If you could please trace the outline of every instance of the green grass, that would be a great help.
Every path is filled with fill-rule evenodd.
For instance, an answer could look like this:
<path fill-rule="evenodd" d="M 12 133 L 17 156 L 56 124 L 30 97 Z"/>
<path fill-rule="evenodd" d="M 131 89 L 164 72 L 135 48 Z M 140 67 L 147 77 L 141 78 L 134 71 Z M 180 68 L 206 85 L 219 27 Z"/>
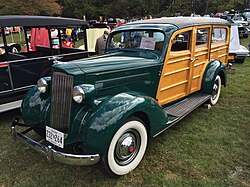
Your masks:
<path fill-rule="evenodd" d="M 250 187 L 250 82 L 250 60 L 248 57 L 244 64 L 234 64 L 236 71 L 236 75 L 228 75 L 228 83 L 227 87 L 222 89 L 222 94 L 219 103 L 215 106 L 208 110 L 206 107 L 200 107 L 173 127 L 150 141 L 144 158 L 138 167 L 132 172 L 125 176 L 114 179 L 106 175 L 101 165 L 99 164 L 87 167 L 82 167 L 65 165 L 55 162 L 48 162 L 39 154 L 19 143 L 13 143 L 10 136 L 10 125 L 12 120 L 20 115 L 18 110 L 7 112 L 0 115 L 0 187 L 11 186 L 113 186 L 119 187 L 124 186 L 171 186 L 175 187 L 190 186 L 209 186 L 214 187 L 219 186 Z M 250 39 L 245 39 L 241 41 L 244 45 L 250 44 Z"/>

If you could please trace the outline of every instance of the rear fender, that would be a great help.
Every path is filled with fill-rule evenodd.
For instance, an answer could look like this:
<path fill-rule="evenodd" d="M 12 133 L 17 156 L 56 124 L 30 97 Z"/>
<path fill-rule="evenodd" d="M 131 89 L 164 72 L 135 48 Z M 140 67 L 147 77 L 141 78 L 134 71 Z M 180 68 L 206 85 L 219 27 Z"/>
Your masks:
<path fill-rule="evenodd" d="M 226 69 L 225 65 L 221 62 L 217 60 L 213 60 L 209 62 L 204 73 L 202 81 L 201 92 L 207 94 L 212 94 L 213 87 L 215 79 L 217 75 L 220 75 L 222 81 L 222 85 L 226 86 L 226 82 L 227 78 Z"/>

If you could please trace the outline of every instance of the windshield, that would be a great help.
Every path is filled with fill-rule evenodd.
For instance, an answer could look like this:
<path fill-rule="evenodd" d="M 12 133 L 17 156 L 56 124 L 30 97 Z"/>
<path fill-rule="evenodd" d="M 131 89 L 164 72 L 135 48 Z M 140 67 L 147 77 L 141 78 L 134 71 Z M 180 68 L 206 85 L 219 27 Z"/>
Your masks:
<path fill-rule="evenodd" d="M 163 32 L 154 30 L 127 30 L 129 31 L 118 32 L 111 34 L 110 37 L 107 47 L 108 50 L 113 49 L 145 49 L 160 53 L 161 53 L 162 49 L 163 49 L 163 45 L 165 38 L 165 36 Z"/>

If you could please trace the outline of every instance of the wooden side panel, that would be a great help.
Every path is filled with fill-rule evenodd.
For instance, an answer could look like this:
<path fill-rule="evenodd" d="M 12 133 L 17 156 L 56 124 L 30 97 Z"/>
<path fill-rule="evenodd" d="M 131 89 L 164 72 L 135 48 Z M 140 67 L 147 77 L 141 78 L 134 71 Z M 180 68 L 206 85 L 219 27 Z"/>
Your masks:
<path fill-rule="evenodd" d="M 156 97 L 160 105 L 164 105 L 168 103 L 184 97 L 188 94 L 190 85 L 190 72 L 191 74 L 190 66 L 190 62 L 192 58 L 192 52 L 191 54 L 193 35 L 193 28 L 186 28 L 178 31 L 172 35 L 169 46 L 167 54 L 162 71 L 160 80 Z"/>
<path fill-rule="evenodd" d="M 212 26 L 210 25 L 207 25 L 203 26 L 199 26 L 195 27 L 195 31 L 196 37 L 195 46 L 193 51 L 194 53 L 194 60 L 192 64 L 191 63 L 192 72 L 191 81 L 190 79 L 191 84 L 190 88 L 189 93 L 192 93 L 196 91 L 200 90 L 202 81 L 202 79 L 204 72 L 209 60 L 209 58 L 210 52 L 209 54 L 210 48 L 211 34 L 211 30 Z M 201 37 L 201 33 L 203 33 L 202 36 L 204 37 Z"/>
<path fill-rule="evenodd" d="M 228 44 L 226 43 L 219 43 L 217 44 L 212 44 L 211 49 L 211 53 L 210 57 L 211 59 L 215 59 L 220 61 L 224 64 L 227 65 L 228 61 Z"/>
<path fill-rule="evenodd" d="M 193 62 L 192 67 L 193 68 L 191 84 L 190 93 L 192 93 L 199 90 L 201 87 L 201 85 L 203 74 L 208 62 L 208 49 L 207 47 L 203 47 L 195 50 L 195 57 L 193 58 L 198 59 Z"/>
<path fill-rule="evenodd" d="M 157 99 L 158 99 L 160 105 L 163 105 L 170 102 L 185 96 L 187 95 L 188 81 L 190 69 L 189 65 L 190 63 L 191 55 L 190 51 L 186 50 L 180 53 L 176 52 L 169 55 L 169 57 L 166 61 L 163 69 L 157 95 Z"/>
<path fill-rule="evenodd" d="M 179 30 L 171 36 L 169 47 L 164 65 L 161 76 L 156 97 L 160 105 L 164 105 L 168 103 L 176 100 L 186 96 L 191 93 L 195 92 L 201 89 L 202 79 L 206 68 L 209 61 L 215 59 L 220 61 L 227 65 L 229 45 L 229 41 L 230 31 L 228 26 L 222 25 L 218 25 L 214 26 L 210 25 L 201 25 Z"/>
<path fill-rule="evenodd" d="M 211 45 L 210 60 L 215 59 L 220 61 L 227 66 L 228 62 L 229 45 L 230 37 L 230 28 L 227 26 L 222 26 L 224 25 L 219 26 L 215 25 L 217 26 L 213 26 L 213 32 L 212 34 L 213 36 Z M 216 39 L 215 32 L 216 28 L 217 30 L 222 29 L 226 30 L 225 31 L 225 33 L 222 33 L 220 34 L 224 39 L 220 41 L 221 40 L 214 40 Z M 226 36 L 223 36 L 224 35 Z"/>

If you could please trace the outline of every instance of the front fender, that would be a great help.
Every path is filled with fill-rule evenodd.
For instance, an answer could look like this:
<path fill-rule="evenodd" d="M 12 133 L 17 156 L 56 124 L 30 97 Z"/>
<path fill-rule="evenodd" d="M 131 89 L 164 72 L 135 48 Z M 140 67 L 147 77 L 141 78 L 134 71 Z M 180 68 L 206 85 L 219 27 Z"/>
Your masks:
<path fill-rule="evenodd" d="M 217 60 L 213 60 L 209 62 L 204 73 L 202 81 L 201 92 L 207 94 L 211 94 L 213 89 L 214 82 L 217 75 L 220 75 L 222 80 L 222 83 L 225 87 L 226 85 L 226 69 L 225 65 L 221 62 Z"/>
<path fill-rule="evenodd" d="M 29 90 L 24 98 L 22 102 L 21 109 L 23 119 L 25 124 L 30 125 L 30 124 L 34 124 L 42 122 L 44 120 L 43 116 L 44 116 L 45 105 L 46 107 L 49 103 L 49 93 L 41 93 L 37 88 L 37 86 L 35 86 Z"/>
<path fill-rule="evenodd" d="M 81 127 L 81 133 L 84 150 L 89 153 L 93 153 L 104 154 L 110 143 L 115 133 L 126 121 L 129 117 L 138 113 L 143 113 L 148 119 L 148 132 L 151 137 L 157 132 L 162 129 L 166 123 L 166 117 L 164 112 L 162 108 L 158 105 L 156 101 L 151 98 L 147 96 L 141 95 L 137 93 L 120 93 L 104 101 L 100 104 L 92 111 L 86 116 Z"/>

